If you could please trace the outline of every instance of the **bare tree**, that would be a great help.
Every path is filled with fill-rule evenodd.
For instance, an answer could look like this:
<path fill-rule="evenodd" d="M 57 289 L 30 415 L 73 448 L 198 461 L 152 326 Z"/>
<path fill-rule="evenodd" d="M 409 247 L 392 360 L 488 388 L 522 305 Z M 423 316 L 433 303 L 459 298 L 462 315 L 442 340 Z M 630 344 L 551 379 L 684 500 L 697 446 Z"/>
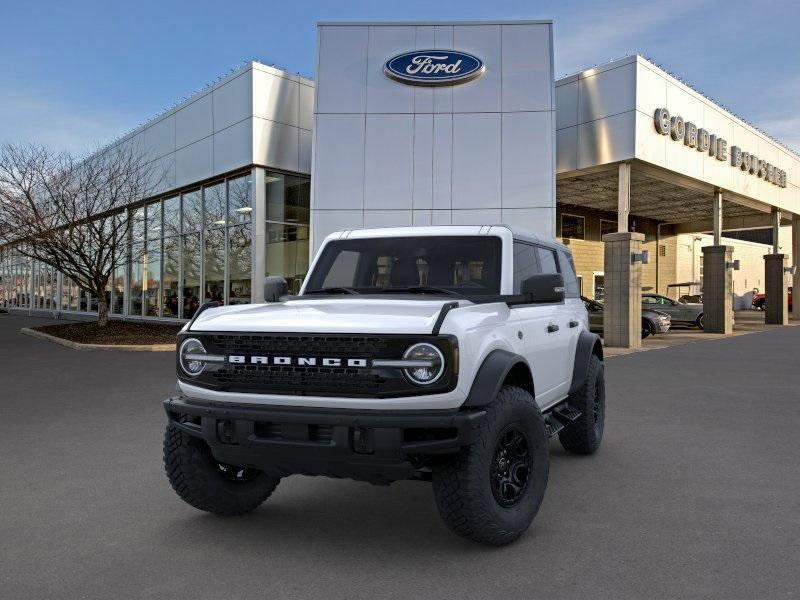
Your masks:
<path fill-rule="evenodd" d="M 53 266 L 98 299 L 98 325 L 105 326 L 108 321 L 108 304 L 106 288 L 115 269 L 141 257 L 142 245 L 129 245 L 132 224 L 127 217 L 124 207 L 153 195 L 163 179 L 163 174 L 135 144 L 123 143 L 101 150 L 85 159 L 78 159 L 69 153 L 53 151 L 41 145 L 4 145 L 0 150 L 0 245 L 13 244 L 18 253 Z"/>

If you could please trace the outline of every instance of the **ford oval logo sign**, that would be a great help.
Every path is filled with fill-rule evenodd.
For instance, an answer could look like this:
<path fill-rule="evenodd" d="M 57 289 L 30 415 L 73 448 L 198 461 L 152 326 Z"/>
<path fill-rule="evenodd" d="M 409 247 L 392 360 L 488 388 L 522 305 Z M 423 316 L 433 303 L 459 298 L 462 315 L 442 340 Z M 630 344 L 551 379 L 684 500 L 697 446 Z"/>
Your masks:
<path fill-rule="evenodd" d="M 430 86 L 453 85 L 473 80 L 482 75 L 486 71 L 482 60 L 468 53 L 451 50 L 419 50 L 406 52 L 393 57 L 385 63 L 384 71 L 387 76 L 405 84 Z"/>

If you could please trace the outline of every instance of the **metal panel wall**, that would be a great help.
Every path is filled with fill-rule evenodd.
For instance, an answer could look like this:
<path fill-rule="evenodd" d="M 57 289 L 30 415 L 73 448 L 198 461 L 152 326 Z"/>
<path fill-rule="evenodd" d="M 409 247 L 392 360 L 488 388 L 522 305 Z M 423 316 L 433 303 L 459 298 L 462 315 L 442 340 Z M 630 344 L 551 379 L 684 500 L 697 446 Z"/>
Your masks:
<path fill-rule="evenodd" d="M 132 145 L 158 164 L 159 184 L 158 194 L 254 164 L 266 167 L 309 174 L 311 169 L 311 143 L 313 115 L 313 82 L 257 62 L 251 62 L 125 136 L 117 144 Z"/>
<path fill-rule="evenodd" d="M 554 235 L 555 204 L 554 179 L 555 148 L 555 116 L 552 61 L 552 24 L 540 22 L 449 24 L 435 23 L 321 24 L 318 29 L 316 106 L 312 174 L 311 212 L 313 247 L 317 248 L 327 234 L 338 229 L 398 225 L 493 223 L 507 220 L 541 234 Z M 487 71 L 476 80 L 454 86 L 432 88 L 406 85 L 388 78 L 382 70 L 388 58 L 405 51 L 432 48 L 451 49 L 471 53 L 483 60 Z"/>
<path fill-rule="evenodd" d="M 672 171 L 688 175 L 708 184 L 795 214 L 800 213 L 799 156 L 643 58 L 633 57 L 637 71 L 636 106 L 639 116 L 636 129 L 637 157 Z M 658 133 L 654 126 L 654 114 L 657 108 L 667 108 L 672 116 L 680 116 L 685 122 L 689 122 L 727 141 L 727 155 L 723 161 Z M 787 184 L 785 188 L 731 165 L 731 149 L 735 146 L 787 172 Z"/>
<path fill-rule="evenodd" d="M 560 79 L 555 84 L 555 94 L 557 106 L 556 161 L 556 173 L 563 173 L 609 163 L 633 159 L 634 155 L 636 120 L 636 77 L 635 60 L 623 59 Z"/>
<path fill-rule="evenodd" d="M 561 174 L 626 160 L 637 159 L 663 168 L 665 174 L 674 173 L 743 197 L 796 214 L 800 213 L 800 157 L 783 146 L 640 56 L 632 56 L 590 69 L 556 81 L 557 121 L 557 172 Z M 654 125 L 655 110 L 666 107 L 672 117 L 676 117 L 727 141 L 727 155 L 720 161 L 713 155 L 657 132 Z M 781 187 L 731 165 L 731 153 L 734 145 L 786 172 L 788 185 Z"/>

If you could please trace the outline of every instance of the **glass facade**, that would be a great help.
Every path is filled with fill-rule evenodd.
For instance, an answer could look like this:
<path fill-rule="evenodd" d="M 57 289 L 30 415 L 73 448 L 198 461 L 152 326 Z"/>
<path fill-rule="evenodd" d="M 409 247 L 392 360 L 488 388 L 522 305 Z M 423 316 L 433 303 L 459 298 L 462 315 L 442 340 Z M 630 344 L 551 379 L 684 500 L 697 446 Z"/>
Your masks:
<path fill-rule="evenodd" d="M 298 292 L 309 266 L 309 250 L 310 180 L 305 177 L 272 173 L 266 173 L 266 218 L 267 222 L 266 249 L 266 276 L 279 275 L 285 278 L 292 293 Z"/>
<path fill-rule="evenodd" d="M 151 201 L 127 211 L 122 217 L 132 220 L 127 265 L 116 269 L 105 292 L 111 314 L 125 317 L 190 319 L 202 303 L 212 300 L 227 304 L 249 303 L 252 297 L 253 253 L 253 235 L 254 195 L 252 170 L 244 173 L 211 182 L 206 185 Z M 266 171 L 266 214 L 259 217 L 266 221 L 265 256 L 266 274 L 286 277 L 291 292 L 298 291 L 309 265 L 309 225 L 310 181 L 309 177 Z M 13 248 L 0 248 L 0 307 L 83 312 L 97 312 L 97 298 L 53 268 L 23 256 Z"/>

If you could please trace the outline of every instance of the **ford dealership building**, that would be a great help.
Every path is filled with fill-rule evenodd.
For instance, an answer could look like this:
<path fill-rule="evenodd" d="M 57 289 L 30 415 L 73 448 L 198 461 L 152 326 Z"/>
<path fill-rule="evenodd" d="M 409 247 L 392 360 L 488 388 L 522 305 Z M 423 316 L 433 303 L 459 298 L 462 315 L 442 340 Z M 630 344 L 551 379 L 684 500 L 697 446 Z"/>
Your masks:
<path fill-rule="evenodd" d="M 167 175 L 159 193 L 126 209 L 134 224 L 130 243 L 145 248 L 142 259 L 117 272 L 107 292 L 115 315 L 126 318 L 187 319 L 206 300 L 234 303 L 263 300 L 263 277 L 281 274 L 296 291 L 308 266 L 310 254 L 331 231 L 364 227 L 509 223 L 562 240 L 572 248 L 584 295 L 606 300 L 608 344 L 636 346 L 641 291 L 703 293 L 708 331 L 730 332 L 730 309 L 747 307 L 753 288 L 784 299 L 793 276 L 791 266 L 800 262 L 800 156 L 638 55 L 554 80 L 552 23 L 545 21 L 473 23 L 321 23 L 318 28 L 316 75 L 313 82 L 254 61 L 115 142 L 140 147 Z M 12 245 L 0 249 L 0 304 L 15 310 L 89 314 L 95 304 L 90 296 L 55 270 L 22 257 Z M 766 320 L 780 324 L 788 318 L 786 302 L 770 302 Z M 766 237 L 739 233 L 756 230 Z"/>

